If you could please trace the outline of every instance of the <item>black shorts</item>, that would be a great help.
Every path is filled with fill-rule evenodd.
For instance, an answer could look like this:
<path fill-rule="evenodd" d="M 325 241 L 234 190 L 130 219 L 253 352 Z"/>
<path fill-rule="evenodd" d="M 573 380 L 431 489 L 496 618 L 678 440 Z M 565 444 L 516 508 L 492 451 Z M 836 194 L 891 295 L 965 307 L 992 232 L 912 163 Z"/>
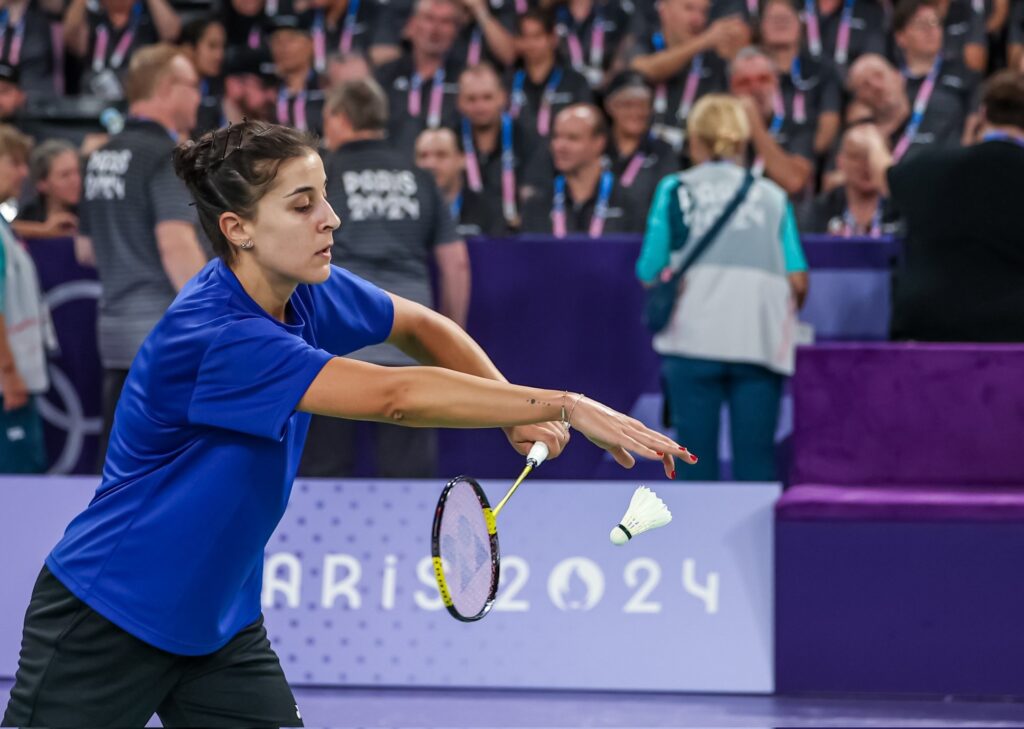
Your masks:
<path fill-rule="evenodd" d="M 162 651 L 122 630 L 80 601 L 44 567 L 35 585 L 26 617 L 18 669 L 2 726 L 92 727 L 143 727 L 155 712 L 165 727 L 303 726 L 295 700 L 269 641 L 261 618 L 241 631 L 224 648 L 205 656 L 181 656 Z"/>

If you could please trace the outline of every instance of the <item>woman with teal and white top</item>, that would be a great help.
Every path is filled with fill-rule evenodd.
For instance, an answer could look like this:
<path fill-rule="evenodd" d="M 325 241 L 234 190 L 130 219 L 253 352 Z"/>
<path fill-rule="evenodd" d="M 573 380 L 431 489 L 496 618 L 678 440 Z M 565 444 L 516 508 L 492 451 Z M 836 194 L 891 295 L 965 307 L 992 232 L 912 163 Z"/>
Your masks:
<path fill-rule="evenodd" d="M 676 305 L 668 325 L 654 336 L 653 347 L 662 357 L 662 374 L 674 427 L 686 433 L 694 452 L 701 453 L 700 463 L 679 471 L 686 480 L 717 480 L 719 476 L 718 445 L 722 404 L 729 406 L 734 479 L 776 481 L 774 442 L 784 378 L 793 373 L 797 323 L 796 312 L 807 292 L 806 262 L 800 244 L 792 207 L 782 189 L 768 179 L 757 178 L 706 248 L 683 273 Z M 738 100 L 724 95 L 707 95 L 694 108 L 687 121 L 687 134 L 694 167 L 661 180 L 649 213 L 643 247 L 635 268 L 638 277 L 646 286 L 670 278 L 737 197 L 748 175 L 744 162 L 750 135 L 748 120 Z"/>

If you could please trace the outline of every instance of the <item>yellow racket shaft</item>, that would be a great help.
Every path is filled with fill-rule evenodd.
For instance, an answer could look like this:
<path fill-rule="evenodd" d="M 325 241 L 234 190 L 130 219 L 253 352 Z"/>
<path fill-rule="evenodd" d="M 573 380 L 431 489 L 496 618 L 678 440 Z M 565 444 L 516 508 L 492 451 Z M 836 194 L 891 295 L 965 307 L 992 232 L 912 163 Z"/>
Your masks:
<path fill-rule="evenodd" d="M 528 463 L 523 470 L 518 478 L 503 498 L 493 510 L 493 517 L 496 519 L 500 512 L 520 485 L 530 473 L 534 467 L 532 463 Z"/>

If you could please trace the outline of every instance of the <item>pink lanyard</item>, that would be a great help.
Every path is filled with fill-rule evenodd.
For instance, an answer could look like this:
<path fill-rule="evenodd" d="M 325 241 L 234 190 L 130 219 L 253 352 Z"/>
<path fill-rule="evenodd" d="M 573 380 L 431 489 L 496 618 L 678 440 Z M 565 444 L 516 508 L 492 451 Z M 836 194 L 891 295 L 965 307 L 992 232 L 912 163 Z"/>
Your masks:
<path fill-rule="evenodd" d="M 639 173 L 642 169 L 647 158 L 642 150 L 638 150 L 631 158 L 627 166 L 620 179 L 621 185 L 625 188 L 631 187 Z"/>
<path fill-rule="evenodd" d="M 696 99 L 703 66 L 703 53 L 693 56 L 685 84 L 684 89 L 676 115 L 679 121 L 686 121 Z M 655 116 L 663 116 L 667 110 L 667 87 L 666 83 L 660 83 L 656 88 L 653 109 Z M 656 32 L 652 38 L 653 45 L 656 51 L 663 51 L 666 47 L 663 35 Z"/>
<path fill-rule="evenodd" d="M 940 54 L 922 84 L 915 98 L 911 118 L 903 134 L 895 146 L 893 153 L 893 159 L 896 163 L 905 155 L 918 132 L 922 122 L 930 100 L 935 88 L 942 62 L 942 58 Z M 909 72 L 905 69 L 903 74 L 907 76 Z"/>
<path fill-rule="evenodd" d="M 307 95 L 306 91 L 301 91 L 295 98 L 292 107 L 294 127 L 301 131 L 308 131 L 307 121 L 306 106 Z M 289 99 L 287 90 L 281 89 L 278 96 L 277 107 L 277 113 L 278 123 L 282 125 L 289 125 L 291 121 L 289 114 Z"/>
<path fill-rule="evenodd" d="M 119 69 L 123 63 L 132 44 L 139 21 L 139 16 L 141 12 L 140 6 L 137 4 L 133 10 L 132 18 L 128 28 L 122 36 L 109 60 L 109 67 L 113 70 Z M 110 37 L 110 31 L 106 23 L 102 23 L 97 27 L 93 63 L 93 71 L 99 73 L 107 66 L 106 55 Z"/>
<path fill-rule="evenodd" d="M 849 53 L 849 47 L 854 5 L 855 0 L 844 0 L 844 5 L 838 30 L 834 59 L 837 64 L 841 66 L 847 64 Z M 823 51 L 819 19 L 816 7 L 816 0 L 805 0 L 805 8 L 804 12 L 808 46 L 811 55 L 817 58 L 821 56 Z"/>
<path fill-rule="evenodd" d="M 794 86 L 793 109 L 793 117 L 795 122 L 799 124 L 805 123 L 807 119 L 806 114 L 806 98 L 805 93 L 802 89 L 802 85 L 803 81 L 799 56 L 794 58 L 791 68 L 791 80 Z"/>
<path fill-rule="evenodd" d="M 482 33 L 480 27 L 478 26 L 473 28 L 467 54 L 467 66 L 474 66 L 479 64 L 482 56 Z"/>
<path fill-rule="evenodd" d="M 247 39 L 247 44 L 249 48 L 254 50 L 259 48 L 261 39 L 260 31 L 258 25 L 254 23 L 250 28 Z"/>
<path fill-rule="evenodd" d="M 442 65 L 435 73 L 431 91 L 427 120 L 427 127 L 431 129 L 437 128 L 440 124 L 442 111 L 445 76 L 445 70 Z M 407 109 L 410 116 L 419 117 L 422 110 L 422 79 L 418 73 L 414 73 L 410 80 L 410 86 Z"/>
<path fill-rule="evenodd" d="M 24 14 L 15 27 L 7 54 L 7 60 L 10 65 L 18 67 L 25 29 L 26 18 Z M 5 41 L 9 25 L 9 10 L 5 9 L 0 14 L 0 47 L 2 47 Z"/>
<path fill-rule="evenodd" d="M 574 28 L 575 22 L 566 7 L 562 5 L 562 21 L 559 25 L 559 30 L 565 37 L 569 49 L 571 63 L 575 70 L 583 69 L 586 65 L 581 42 Z M 604 56 L 604 25 L 602 8 L 597 6 L 591 32 L 590 67 L 596 69 L 602 68 Z"/>

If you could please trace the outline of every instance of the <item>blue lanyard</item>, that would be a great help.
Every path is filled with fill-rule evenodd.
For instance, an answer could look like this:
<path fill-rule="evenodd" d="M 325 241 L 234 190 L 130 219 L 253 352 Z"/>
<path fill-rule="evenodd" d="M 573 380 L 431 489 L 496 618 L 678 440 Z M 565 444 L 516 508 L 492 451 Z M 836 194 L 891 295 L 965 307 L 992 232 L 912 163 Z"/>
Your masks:
<path fill-rule="evenodd" d="M 1024 147 L 1024 139 L 1002 132 L 990 132 L 983 135 L 982 142 L 998 141 L 1007 142 L 1023 147 Z"/>
<path fill-rule="evenodd" d="M 605 170 L 600 179 L 598 196 L 588 231 L 590 237 L 596 238 L 602 235 L 605 221 L 608 214 L 610 198 L 614 187 L 614 173 L 610 170 Z M 558 175 L 555 179 L 552 215 L 554 222 L 554 234 L 559 238 L 567 233 L 566 219 L 566 182 L 563 175 Z"/>
<path fill-rule="evenodd" d="M 450 213 L 453 221 L 458 222 L 460 217 L 463 204 L 463 193 L 461 190 L 450 205 Z"/>
<path fill-rule="evenodd" d="M 653 48 L 657 52 L 665 50 L 666 46 L 663 33 L 659 31 L 654 33 L 651 39 Z"/>

